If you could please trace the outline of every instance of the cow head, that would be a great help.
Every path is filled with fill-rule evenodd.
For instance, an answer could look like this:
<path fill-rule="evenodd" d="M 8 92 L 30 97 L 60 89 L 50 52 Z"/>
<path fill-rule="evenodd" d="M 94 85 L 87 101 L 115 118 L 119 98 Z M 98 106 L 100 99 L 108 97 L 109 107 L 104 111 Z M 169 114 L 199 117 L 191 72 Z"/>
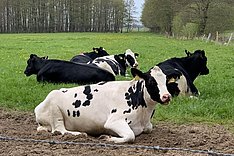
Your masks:
<path fill-rule="evenodd" d="M 132 52 L 129 48 L 128 50 L 126 50 L 125 54 L 127 66 L 129 66 L 135 68 L 138 66 L 138 63 L 136 59 L 139 55 L 140 54 Z"/>
<path fill-rule="evenodd" d="M 154 67 L 150 69 L 147 73 L 143 73 L 139 70 L 135 68 L 131 68 L 131 72 L 133 76 L 133 77 L 137 76 L 145 80 L 145 86 L 149 95 L 152 100 L 158 102 L 162 104 L 167 104 L 171 100 L 171 96 L 167 89 L 166 82 L 166 76 L 158 66 L 154 66 Z"/>
<path fill-rule="evenodd" d="M 203 50 L 197 50 L 193 53 L 186 51 L 187 57 L 189 58 L 189 62 L 190 60 L 193 64 L 193 67 L 199 75 L 205 75 L 209 74 L 209 70 L 207 66 L 207 57 L 205 55 L 205 51 Z"/>
<path fill-rule="evenodd" d="M 99 47 L 101 48 L 93 48 L 93 51 L 99 54 L 100 56 L 98 57 L 107 56 L 109 55 L 103 47 Z"/>
<path fill-rule="evenodd" d="M 27 66 L 24 72 L 25 75 L 27 76 L 31 76 L 33 74 L 37 74 L 39 71 L 41 67 L 38 65 L 38 61 L 41 60 L 45 60 L 49 58 L 47 57 L 41 57 L 41 58 L 34 54 L 31 54 L 29 59 L 27 61 Z"/>

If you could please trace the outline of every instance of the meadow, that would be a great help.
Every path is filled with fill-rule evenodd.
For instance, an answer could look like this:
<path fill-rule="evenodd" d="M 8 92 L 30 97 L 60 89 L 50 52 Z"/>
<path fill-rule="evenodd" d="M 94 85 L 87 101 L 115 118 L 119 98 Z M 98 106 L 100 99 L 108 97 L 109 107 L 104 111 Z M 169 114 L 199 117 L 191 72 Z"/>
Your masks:
<path fill-rule="evenodd" d="M 7 109 L 12 109 L 20 111 L 32 111 L 42 101 L 51 90 L 60 88 L 78 86 L 75 84 L 59 84 L 37 83 L 36 76 L 26 77 L 23 72 L 30 54 L 36 54 L 40 56 L 49 56 L 49 58 L 66 60 L 70 60 L 73 56 L 85 51 L 90 51 L 94 47 L 103 47 L 111 54 L 117 54 L 122 53 L 129 48 L 140 54 L 138 60 L 140 69 L 146 72 L 153 66 L 158 63 L 172 57 L 181 57 L 185 56 L 184 50 L 193 51 L 197 49 L 205 49 L 208 60 L 208 67 L 210 70 L 210 74 L 205 76 L 200 76 L 195 80 L 195 84 L 199 90 L 201 94 L 199 98 L 177 97 L 167 106 L 157 105 L 155 114 L 153 118 L 154 122 L 163 121 L 178 123 L 198 122 L 222 124 L 232 126 L 234 118 L 234 46 L 228 46 L 218 45 L 214 43 L 208 43 L 198 40 L 179 40 L 167 38 L 159 35 L 143 32 L 145 33 L 76 33 L 24 34 L 0 34 L 0 107 Z M 124 78 L 120 76 L 116 78 L 119 81 L 127 79 L 130 81 L 131 77 Z"/>

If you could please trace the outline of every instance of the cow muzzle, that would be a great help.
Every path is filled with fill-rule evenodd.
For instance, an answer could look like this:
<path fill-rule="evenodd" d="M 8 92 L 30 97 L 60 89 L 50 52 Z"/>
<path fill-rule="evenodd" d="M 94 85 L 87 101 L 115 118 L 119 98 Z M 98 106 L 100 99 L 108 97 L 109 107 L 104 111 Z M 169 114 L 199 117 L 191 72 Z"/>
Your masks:
<path fill-rule="evenodd" d="M 27 77 L 32 75 L 30 72 L 25 70 L 24 73 Z"/>
<path fill-rule="evenodd" d="M 168 104 L 171 100 L 171 95 L 169 94 L 164 94 L 161 98 L 162 104 Z"/>

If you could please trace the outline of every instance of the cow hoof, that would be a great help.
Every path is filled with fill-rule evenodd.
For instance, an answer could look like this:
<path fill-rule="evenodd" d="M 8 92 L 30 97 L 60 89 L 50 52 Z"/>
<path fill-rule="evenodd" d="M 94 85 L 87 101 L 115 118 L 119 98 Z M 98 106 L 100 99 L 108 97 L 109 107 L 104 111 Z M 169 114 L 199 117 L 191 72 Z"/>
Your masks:
<path fill-rule="evenodd" d="M 86 137 L 84 138 L 88 137 L 87 133 L 81 133 L 80 136 L 82 137 Z"/>
<path fill-rule="evenodd" d="M 108 140 L 110 139 L 110 136 L 106 135 L 101 135 L 98 139 L 107 141 Z"/>
<path fill-rule="evenodd" d="M 42 126 L 38 126 L 37 131 L 39 132 L 44 131 L 42 132 L 47 132 L 49 130 L 47 128 Z"/>
<path fill-rule="evenodd" d="M 189 98 L 194 99 L 198 99 L 198 97 L 196 96 L 191 95 L 190 97 L 189 95 Z"/>
<path fill-rule="evenodd" d="M 56 136 L 61 135 L 63 134 L 59 131 L 54 131 L 52 135 L 52 136 Z"/>

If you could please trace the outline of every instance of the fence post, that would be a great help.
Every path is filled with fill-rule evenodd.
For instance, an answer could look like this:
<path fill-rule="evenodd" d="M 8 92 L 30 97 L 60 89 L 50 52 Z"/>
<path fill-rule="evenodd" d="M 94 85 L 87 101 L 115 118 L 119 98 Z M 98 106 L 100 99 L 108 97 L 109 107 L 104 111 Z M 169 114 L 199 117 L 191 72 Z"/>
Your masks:
<path fill-rule="evenodd" d="M 211 36 L 211 34 L 210 32 L 207 38 L 206 42 L 208 42 Z"/>
<path fill-rule="evenodd" d="M 230 43 L 232 39 L 233 33 L 231 33 L 231 34 L 228 41 L 226 45 L 230 45 L 228 44 Z"/>
<path fill-rule="evenodd" d="M 218 43 L 219 38 L 219 34 L 217 30 L 216 32 L 216 42 Z"/>

